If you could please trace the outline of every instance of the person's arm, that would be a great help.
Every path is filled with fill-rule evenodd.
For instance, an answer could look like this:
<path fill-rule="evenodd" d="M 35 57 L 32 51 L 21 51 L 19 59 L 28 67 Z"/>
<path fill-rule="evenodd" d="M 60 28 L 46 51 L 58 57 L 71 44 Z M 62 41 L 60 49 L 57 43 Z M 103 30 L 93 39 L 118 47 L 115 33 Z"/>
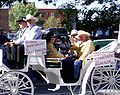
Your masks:
<path fill-rule="evenodd" d="M 27 35 L 28 37 L 27 32 L 28 31 L 25 31 L 21 38 L 17 39 L 18 40 L 13 40 L 14 43 L 17 44 L 23 43 L 26 36 Z"/>
<path fill-rule="evenodd" d="M 81 56 L 80 56 L 79 60 L 84 60 L 87 56 L 88 55 L 93 51 L 91 50 L 95 50 L 92 48 L 94 48 L 93 44 L 91 40 L 88 40 L 87 44 L 85 46 L 84 51 L 83 51 Z"/>
<path fill-rule="evenodd" d="M 53 45 L 49 43 L 47 46 L 47 48 L 49 51 L 49 55 L 47 55 L 47 57 L 56 58 L 61 58 L 65 56 L 57 52 L 57 51 L 56 47 L 55 49 Z"/>
<path fill-rule="evenodd" d="M 30 31 L 31 33 L 29 37 L 30 37 L 29 40 L 41 39 L 42 38 L 42 34 L 41 30 L 39 26 L 33 26 L 31 30 Z"/>
<path fill-rule="evenodd" d="M 70 50 L 77 50 L 79 47 L 78 46 L 74 44 L 74 46 L 73 44 L 70 48 Z"/>

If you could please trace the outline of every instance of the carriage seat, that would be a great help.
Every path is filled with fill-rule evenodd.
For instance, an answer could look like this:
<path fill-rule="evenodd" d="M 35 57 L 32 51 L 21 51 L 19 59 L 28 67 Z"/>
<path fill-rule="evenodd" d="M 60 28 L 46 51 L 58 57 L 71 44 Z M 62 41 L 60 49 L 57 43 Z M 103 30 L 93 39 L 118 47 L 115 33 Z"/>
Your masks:
<path fill-rule="evenodd" d="M 24 55 L 24 45 L 16 45 L 12 46 L 6 46 L 6 57 L 7 63 L 7 67 L 11 69 L 22 69 L 26 66 L 27 60 L 27 55 Z"/>
<path fill-rule="evenodd" d="M 112 42 L 116 40 L 114 39 L 103 39 L 99 40 L 94 40 L 93 42 L 95 46 L 95 51 L 96 51 L 107 45 Z"/>
<path fill-rule="evenodd" d="M 40 63 L 43 67 L 48 68 L 61 68 L 62 66 L 61 65 L 60 58 L 48 58 L 46 57 L 47 53 L 46 42 L 46 40 L 33 40 L 29 41 L 26 41 L 24 45 L 25 47 L 25 54 L 28 55 L 29 58 L 28 58 L 29 63 L 29 64 Z M 38 63 L 37 59 L 38 60 L 37 58 L 41 59 L 41 55 L 42 56 L 44 56 L 44 58 L 42 58 L 44 61 L 40 62 L 41 61 L 40 59 Z M 29 61 L 30 60 L 33 59 L 31 60 L 36 62 L 33 62 Z"/>

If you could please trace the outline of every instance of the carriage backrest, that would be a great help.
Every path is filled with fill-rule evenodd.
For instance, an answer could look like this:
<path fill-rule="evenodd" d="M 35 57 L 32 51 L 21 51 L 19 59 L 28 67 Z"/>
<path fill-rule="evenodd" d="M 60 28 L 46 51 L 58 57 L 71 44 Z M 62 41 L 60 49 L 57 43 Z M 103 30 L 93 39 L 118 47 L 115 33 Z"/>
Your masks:
<path fill-rule="evenodd" d="M 46 40 L 32 40 L 30 41 L 25 41 L 24 45 L 25 47 L 25 55 L 28 55 L 27 63 L 30 65 L 38 65 L 38 63 L 41 67 L 46 68 L 61 68 L 62 66 L 60 60 L 60 58 L 47 58 L 44 56 L 48 54 L 47 53 Z"/>
<path fill-rule="evenodd" d="M 93 42 L 95 46 L 95 49 L 96 51 L 107 45 L 112 42 L 116 40 L 117 39 L 102 39 L 98 40 L 94 40 Z"/>

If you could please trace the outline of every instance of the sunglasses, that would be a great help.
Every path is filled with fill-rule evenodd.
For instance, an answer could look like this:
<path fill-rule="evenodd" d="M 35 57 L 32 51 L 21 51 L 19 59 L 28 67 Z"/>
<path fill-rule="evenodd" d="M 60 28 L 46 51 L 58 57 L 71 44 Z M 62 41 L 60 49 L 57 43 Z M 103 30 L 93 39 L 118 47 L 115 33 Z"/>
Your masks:
<path fill-rule="evenodd" d="M 31 19 L 30 19 L 28 20 L 27 21 L 27 22 L 31 22 Z"/>

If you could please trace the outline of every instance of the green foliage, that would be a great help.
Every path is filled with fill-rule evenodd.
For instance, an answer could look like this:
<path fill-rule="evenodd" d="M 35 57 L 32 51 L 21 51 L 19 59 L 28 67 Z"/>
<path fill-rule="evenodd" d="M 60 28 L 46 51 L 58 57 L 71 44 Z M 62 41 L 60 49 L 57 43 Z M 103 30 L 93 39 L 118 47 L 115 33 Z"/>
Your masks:
<path fill-rule="evenodd" d="M 73 23 L 77 21 L 78 21 L 78 13 L 79 13 L 74 4 L 64 4 L 60 6 L 59 9 L 59 13 L 64 16 L 64 20 L 62 22 L 63 25 L 65 25 L 65 28 L 68 30 L 66 31 L 71 31 L 73 27 Z"/>
<path fill-rule="evenodd" d="M 104 6 L 103 4 L 102 8 L 98 9 L 99 8 L 89 9 L 85 9 L 80 13 L 84 14 L 84 18 L 81 20 L 81 24 L 83 24 L 79 27 L 83 26 L 81 27 L 85 27 L 83 28 L 88 31 L 93 31 L 99 28 L 104 29 L 102 30 L 107 29 L 109 28 L 112 32 L 118 30 L 120 21 L 119 22 L 120 15 L 119 15 L 120 13 L 119 4 L 115 4 L 114 2 L 111 2 L 109 7 L 108 8 L 104 2 Z M 94 16 L 92 15 L 96 14 L 96 17 L 93 18 L 92 16 Z"/>
<path fill-rule="evenodd" d="M 69 30 L 67 31 L 71 31 L 72 27 L 72 23 L 75 22 L 76 22 L 76 26 L 77 30 L 82 29 L 87 31 L 90 32 L 98 28 L 106 29 L 108 28 L 112 30 L 112 31 L 117 30 L 120 23 L 120 8 L 120 4 L 115 4 L 114 2 L 120 0 L 83 0 L 82 3 L 82 5 L 80 1 L 82 0 L 71 0 L 74 2 L 64 4 L 59 7 L 60 8 L 60 12 L 63 16 L 64 14 L 64 20 L 61 22 L 60 23 L 66 26 L 64 27 Z M 19 9 L 19 6 L 15 6 L 17 7 L 17 10 L 15 9 L 11 11 L 10 17 L 10 27 L 12 27 L 12 29 L 16 29 L 16 21 L 20 16 L 24 16 L 27 14 L 24 14 L 30 12 L 31 6 L 27 9 L 23 9 L 23 6 L 21 11 L 21 9 Z M 0 3 L 0 7 L 2 7 L 4 5 L 12 5 L 12 4 L 17 1 L 22 2 L 24 3 L 22 4 L 26 4 L 26 0 L 1 0 Z M 86 9 L 86 7 L 89 7 L 94 1 L 98 1 L 98 4 L 103 4 L 103 7 L 100 9 L 97 8 L 98 6 L 95 6 L 96 8 Z M 55 23 L 56 24 L 47 25 L 47 23 L 49 24 L 51 20 L 46 22 L 46 26 L 45 24 L 44 27 L 58 27 L 53 25 L 58 25 Z M 81 5 L 83 7 L 79 10 L 78 10 L 74 7 L 77 5 Z M 78 20 L 78 14 L 82 14 L 82 19 Z M 110 3 L 110 7 L 109 8 L 104 4 L 106 3 Z M 96 17 L 93 18 L 94 13 L 95 14 L 97 14 Z M 14 13 L 15 10 L 16 12 L 16 14 L 12 14 Z M 40 1 L 44 1 L 42 0 L 37 0 Z M 52 2 L 55 3 L 57 2 Z M 41 23 L 43 23 L 42 21 Z M 48 3 L 49 5 L 49 2 Z"/>
<path fill-rule="evenodd" d="M 25 5 L 22 3 L 17 2 L 14 6 L 12 6 L 9 12 L 9 24 L 10 30 L 15 30 L 15 31 L 19 28 L 17 23 L 16 22 L 19 18 L 24 17 L 28 14 L 31 13 L 29 14 L 35 15 L 37 13 L 37 9 L 35 7 L 34 3 L 30 3 L 26 5 Z"/>
<path fill-rule="evenodd" d="M 60 18 L 55 18 L 54 16 L 50 16 L 49 18 L 48 16 L 48 19 L 43 26 L 43 28 L 56 28 L 61 27 L 61 23 Z"/>
<path fill-rule="evenodd" d="M 94 2 L 97 1 L 98 1 L 98 4 L 101 4 L 110 2 L 119 1 L 117 0 L 83 0 L 85 1 L 81 4 L 84 5 L 89 5 Z M 80 0 L 74 0 L 78 3 L 80 3 Z"/>
<path fill-rule="evenodd" d="M 72 30 L 72 22 L 74 22 L 73 19 L 75 16 L 76 28 L 78 30 L 80 30 L 81 29 L 89 32 L 94 31 L 95 31 L 99 28 L 104 29 L 102 30 L 106 30 L 108 29 L 112 32 L 109 34 L 112 34 L 114 30 L 115 31 L 119 29 L 120 19 L 120 6 L 119 8 L 120 4 L 119 3 L 115 3 L 115 1 L 111 0 L 97 0 L 98 1 L 98 4 L 102 4 L 102 8 L 98 8 L 98 6 L 93 7 L 95 8 L 90 8 L 89 5 L 95 1 L 97 1 L 95 0 L 84 0 L 82 4 L 81 2 L 81 7 L 83 7 L 79 10 L 78 11 L 75 7 L 79 2 L 80 4 L 79 0 L 75 0 L 76 2 L 77 3 L 73 3 L 71 2 L 70 4 L 68 3 L 65 4 L 60 6 L 59 9 L 60 7 L 60 13 L 64 15 L 64 19 L 62 23 L 63 24 L 65 24 L 65 26 L 68 30 L 68 31 Z M 78 17 L 81 17 L 80 21 L 79 19 L 78 21 Z M 109 2 L 109 7 L 107 6 L 108 4 Z M 119 0 L 115 0 L 117 1 Z"/>
<path fill-rule="evenodd" d="M 19 2 L 23 2 L 26 6 L 27 2 L 26 1 L 28 0 L 0 0 L 0 7 L 9 6 L 11 6 L 13 3 L 18 1 Z"/>
<path fill-rule="evenodd" d="M 38 17 L 38 21 L 35 23 L 39 26 L 42 26 L 44 24 L 44 20 L 42 20 L 42 15 L 40 14 L 34 16 L 37 17 Z M 37 13 L 38 13 L 38 12 L 37 11 Z"/>

